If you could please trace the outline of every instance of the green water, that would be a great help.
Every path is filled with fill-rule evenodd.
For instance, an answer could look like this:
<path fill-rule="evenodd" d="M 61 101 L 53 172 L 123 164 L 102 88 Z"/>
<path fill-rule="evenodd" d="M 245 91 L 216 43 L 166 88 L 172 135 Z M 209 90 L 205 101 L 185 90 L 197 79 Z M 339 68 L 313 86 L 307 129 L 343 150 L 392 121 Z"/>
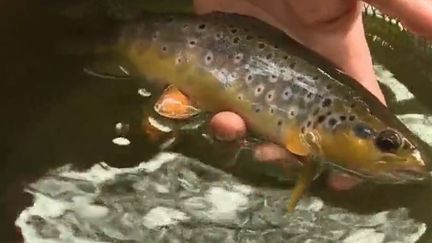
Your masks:
<path fill-rule="evenodd" d="M 181 11 L 191 11 L 187 1 L 175 1 L 179 6 L 173 6 L 171 1 L 158 1 L 151 5 L 144 5 L 136 0 L 125 5 L 125 1 L 117 1 L 118 5 L 98 5 L 95 9 L 83 1 L 75 3 L 74 8 L 63 8 L 64 1 L 58 1 L 54 7 L 43 1 L 33 3 L 17 1 L 0 4 L 0 46 L 3 93 L 1 97 L 2 123 L 2 146 L 0 146 L 2 169 L 0 199 L 2 209 L 0 217 L 0 234 L 6 242 L 19 240 L 19 234 L 14 227 L 13 222 L 20 211 L 31 202 L 31 198 L 23 192 L 23 185 L 40 176 L 48 170 L 72 162 L 83 169 L 99 161 L 105 161 L 113 166 L 128 167 L 153 156 L 159 150 L 159 144 L 149 141 L 142 132 L 141 121 L 143 114 L 150 112 L 157 95 L 147 98 L 137 95 L 137 89 L 145 86 L 155 94 L 160 91 L 138 80 L 119 80 L 101 79 L 87 75 L 81 71 L 89 56 L 60 54 L 55 47 L 57 42 L 74 34 L 82 34 L 76 24 L 84 14 L 90 15 L 97 9 L 99 16 L 108 13 L 124 16 L 133 9 L 143 8 L 157 10 L 174 7 Z M 432 101 L 429 97 L 432 84 L 431 60 L 425 52 L 420 52 L 408 41 L 402 42 L 392 36 L 398 32 L 384 30 L 376 34 L 393 43 L 394 49 L 383 46 L 382 42 L 369 40 L 375 61 L 391 71 L 415 95 L 416 99 L 397 102 L 391 90 L 383 86 L 389 101 L 390 108 L 397 114 L 413 113 L 430 114 Z M 429 208 L 432 203 L 432 190 L 429 186 L 415 187 L 407 186 L 384 188 L 377 188 L 367 185 L 351 192 L 335 194 L 329 191 L 318 182 L 312 192 L 333 204 L 365 212 L 404 206 L 411 208 L 412 217 L 427 224 L 429 229 L 432 225 L 432 215 Z M 235 144 L 213 144 L 201 136 L 204 129 L 197 131 L 186 131 L 182 133 L 174 149 L 222 168 L 226 166 L 225 161 L 229 161 L 237 148 Z M 239 163 L 230 170 L 251 183 L 285 186 L 270 176 L 261 174 L 262 169 L 255 169 L 250 165 Z M 118 147 L 110 141 L 117 136 L 114 126 L 119 122 L 129 123 L 131 127 L 128 136 L 132 143 L 126 147 Z M 428 229 L 421 241 L 432 240 L 432 231 Z M 379 24 L 375 29 L 381 29 Z"/>

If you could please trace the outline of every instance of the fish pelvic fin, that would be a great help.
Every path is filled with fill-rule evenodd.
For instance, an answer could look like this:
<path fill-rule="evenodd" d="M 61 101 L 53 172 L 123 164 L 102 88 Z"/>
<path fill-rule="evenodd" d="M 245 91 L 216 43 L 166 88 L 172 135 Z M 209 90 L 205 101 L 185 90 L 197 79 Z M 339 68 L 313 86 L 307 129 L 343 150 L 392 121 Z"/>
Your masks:
<path fill-rule="evenodd" d="M 294 212 L 295 209 L 298 203 L 301 198 L 310 187 L 310 186 L 316 175 L 317 169 L 317 164 L 311 159 L 307 157 L 303 163 L 303 167 L 294 187 L 292 191 L 291 196 L 287 205 L 287 211 L 290 213 Z"/>

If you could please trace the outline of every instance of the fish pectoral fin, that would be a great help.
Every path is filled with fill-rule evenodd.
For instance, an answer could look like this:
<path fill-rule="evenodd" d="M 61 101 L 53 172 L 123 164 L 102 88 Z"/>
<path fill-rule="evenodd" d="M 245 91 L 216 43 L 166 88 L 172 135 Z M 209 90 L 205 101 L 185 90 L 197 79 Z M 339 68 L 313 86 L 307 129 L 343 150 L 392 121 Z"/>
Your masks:
<path fill-rule="evenodd" d="M 154 106 L 154 110 L 160 115 L 167 118 L 173 119 L 177 119 L 181 120 L 189 118 L 196 115 L 201 112 L 191 100 L 178 89 L 172 85 L 169 85 L 164 91 Z"/>
<path fill-rule="evenodd" d="M 286 136 L 285 142 L 285 146 L 287 150 L 294 154 L 301 156 L 306 156 L 310 154 L 311 150 L 309 146 L 304 142 L 300 134 L 301 134 L 299 129 L 299 131 L 295 131 L 294 129 L 290 129 L 288 136 Z"/>
<path fill-rule="evenodd" d="M 287 206 L 287 209 L 289 213 L 293 212 L 295 210 L 296 206 L 301 198 L 310 187 L 310 186 L 312 182 L 315 178 L 317 169 L 317 165 L 314 160 L 313 160 L 309 158 L 305 158 L 303 162 L 303 167 L 301 170 L 300 176 L 299 176 L 293 189 Z"/>

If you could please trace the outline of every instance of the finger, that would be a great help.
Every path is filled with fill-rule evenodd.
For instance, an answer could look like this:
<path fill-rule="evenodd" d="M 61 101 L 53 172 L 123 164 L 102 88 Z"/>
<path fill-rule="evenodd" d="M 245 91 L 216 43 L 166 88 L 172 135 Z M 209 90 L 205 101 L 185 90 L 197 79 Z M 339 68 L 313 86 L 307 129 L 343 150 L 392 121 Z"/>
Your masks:
<path fill-rule="evenodd" d="M 360 184 L 362 181 L 360 178 L 353 176 L 340 172 L 331 171 L 329 174 L 328 181 L 328 186 L 334 190 L 337 191 L 344 191 L 349 190 Z"/>
<path fill-rule="evenodd" d="M 387 14 L 393 17 L 397 17 L 407 29 L 432 41 L 432 1 L 418 0 L 366 0 L 366 2 L 376 7 L 386 14 Z"/>
<path fill-rule="evenodd" d="M 243 137 L 246 133 L 246 125 L 243 119 L 238 115 L 232 112 L 221 112 L 212 117 L 210 122 L 210 126 L 214 133 L 217 139 L 223 141 L 232 141 Z"/>
<path fill-rule="evenodd" d="M 296 164 L 300 165 L 298 157 L 292 154 L 284 148 L 273 143 L 264 143 L 266 144 L 261 144 L 256 146 L 254 152 L 255 159 L 262 162 L 275 161 L 283 161 L 284 163 L 288 162 L 289 163 Z"/>

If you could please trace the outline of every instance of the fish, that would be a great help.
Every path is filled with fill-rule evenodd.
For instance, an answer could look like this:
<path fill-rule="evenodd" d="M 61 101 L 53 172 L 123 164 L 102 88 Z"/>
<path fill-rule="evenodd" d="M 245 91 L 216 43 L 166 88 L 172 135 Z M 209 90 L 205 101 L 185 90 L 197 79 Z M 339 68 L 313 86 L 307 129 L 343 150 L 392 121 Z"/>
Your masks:
<path fill-rule="evenodd" d="M 129 62 L 139 76 L 175 87 L 196 104 L 200 110 L 212 112 L 231 111 L 241 115 L 250 130 L 264 139 L 278 144 L 300 158 L 303 168 L 290 199 L 287 210 L 294 211 L 299 198 L 307 191 L 320 165 L 346 172 L 374 182 L 392 184 L 418 182 L 429 178 L 427 155 L 425 145 L 384 105 L 358 82 L 323 57 L 299 43 L 280 30 L 252 17 L 228 13 L 215 12 L 203 15 L 181 14 L 146 14 L 135 20 L 122 24 L 112 46 L 113 51 Z"/>

